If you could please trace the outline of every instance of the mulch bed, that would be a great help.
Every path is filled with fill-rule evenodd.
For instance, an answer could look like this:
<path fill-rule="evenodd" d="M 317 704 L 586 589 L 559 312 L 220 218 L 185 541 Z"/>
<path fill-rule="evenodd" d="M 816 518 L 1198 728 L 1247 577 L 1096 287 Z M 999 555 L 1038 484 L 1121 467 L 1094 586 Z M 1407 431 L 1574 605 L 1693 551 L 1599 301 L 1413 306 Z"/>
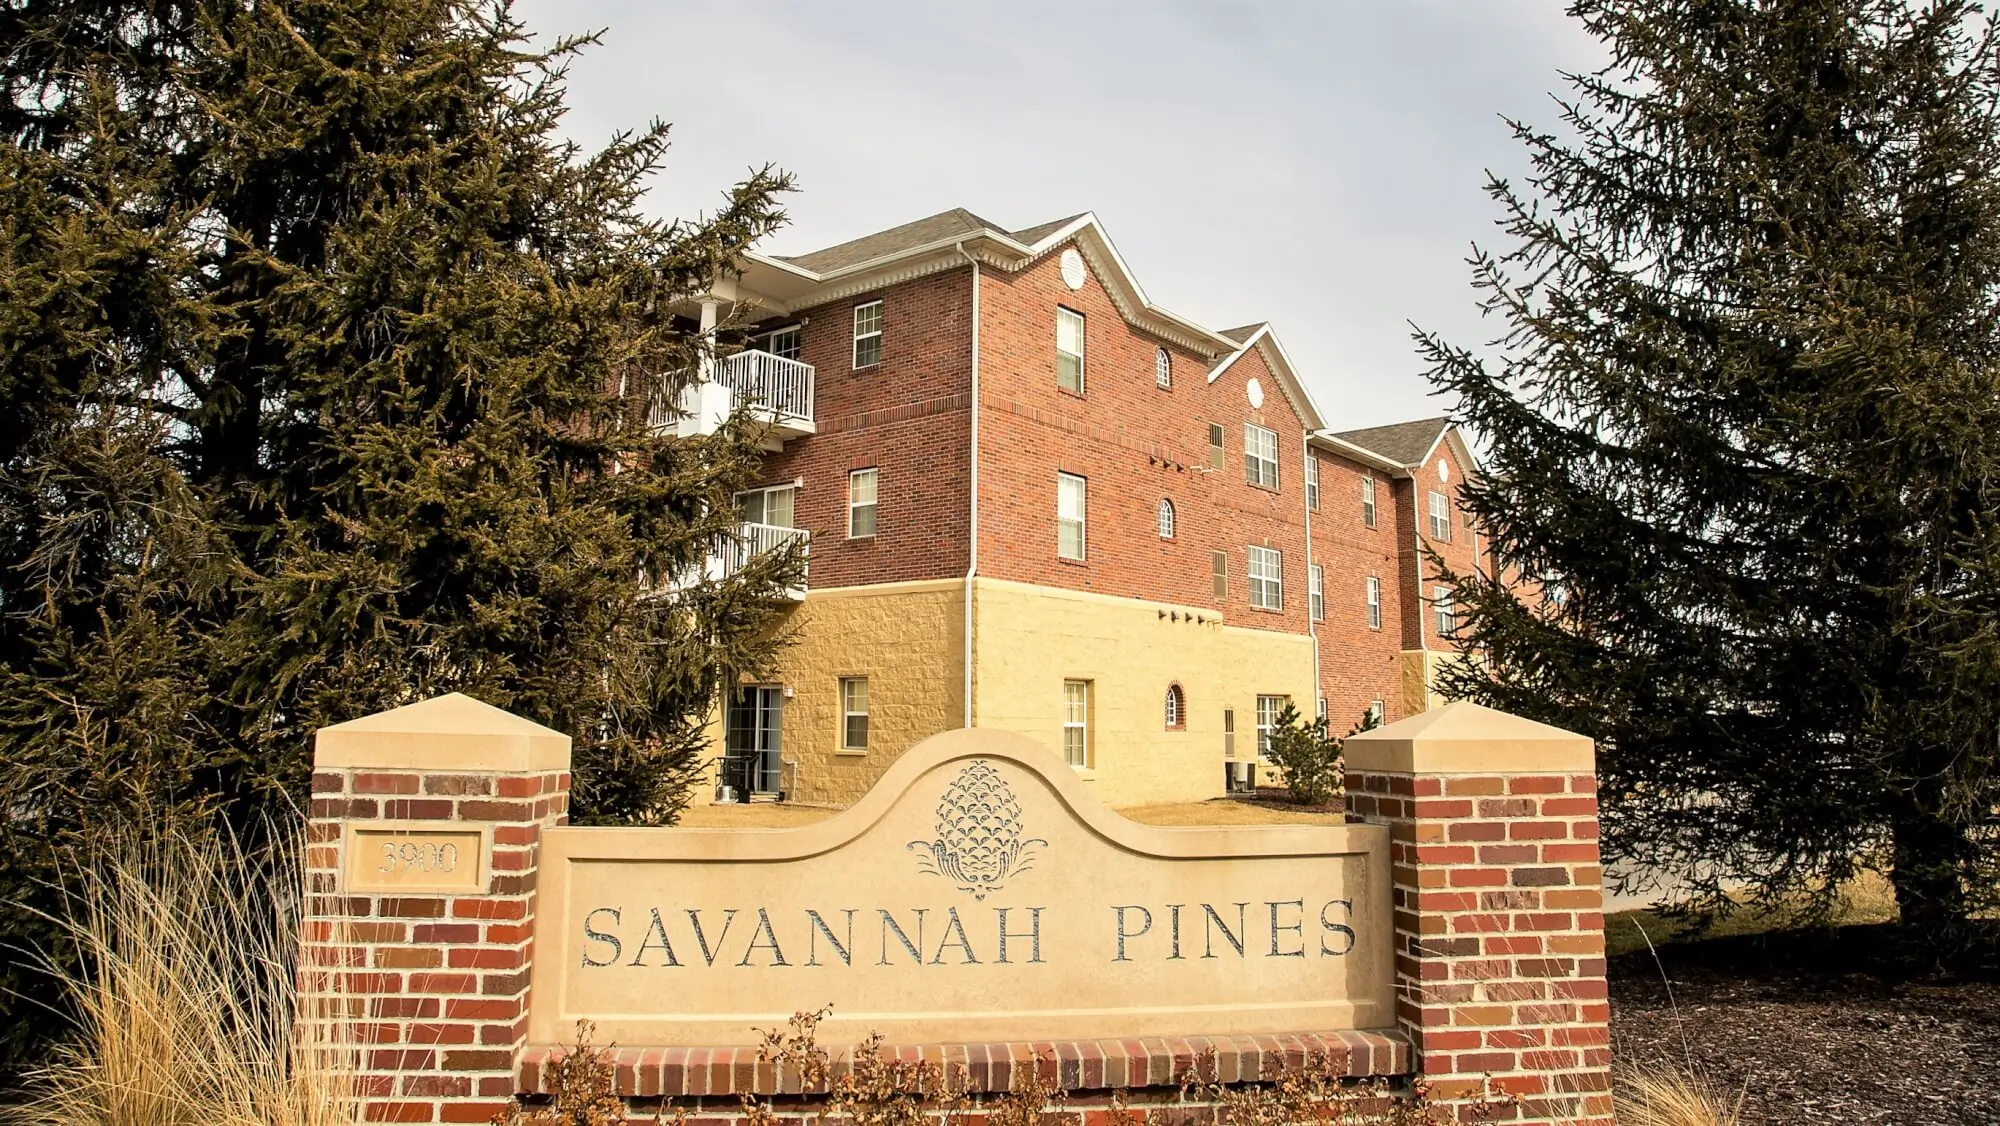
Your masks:
<path fill-rule="evenodd" d="M 1900 960 L 1892 927 L 1847 927 L 1830 934 L 1776 934 L 1669 945 L 1658 952 L 1621 955 L 1610 962 L 1614 1051 L 1620 1063 L 1693 1063 L 1718 1089 L 1741 1095 L 1744 1126 L 1831 1124 L 1846 1126 L 1989 1126 L 2000 1121 L 2000 976 L 1985 964 L 1951 975 L 1910 972 Z"/>

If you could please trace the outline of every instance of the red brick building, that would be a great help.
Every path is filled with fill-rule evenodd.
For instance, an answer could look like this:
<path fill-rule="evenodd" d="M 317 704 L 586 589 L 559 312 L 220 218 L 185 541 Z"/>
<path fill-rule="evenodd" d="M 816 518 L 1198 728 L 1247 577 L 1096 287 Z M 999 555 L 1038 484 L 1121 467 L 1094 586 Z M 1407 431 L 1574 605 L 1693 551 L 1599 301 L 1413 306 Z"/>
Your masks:
<path fill-rule="evenodd" d="M 1259 729 L 1288 701 L 1307 714 L 1323 706 L 1340 732 L 1372 709 L 1389 721 L 1430 706 L 1437 664 L 1450 653 L 1451 596 L 1428 576 L 1426 548 L 1468 571 L 1482 558 L 1480 537 L 1457 508 L 1457 489 L 1477 466 L 1445 419 L 1341 431 L 1307 393 L 1269 324 L 1217 331 L 1152 304 L 1092 214 L 1011 231 L 958 209 L 802 256 L 744 255 L 738 275 L 699 302 L 703 326 L 727 325 L 718 360 L 662 424 L 694 434 L 746 399 L 771 422 L 764 485 L 741 499 L 747 551 L 796 537 L 809 541 L 809 577 L 787 626 L 793 641 L 773 674 L 738 690 L 716 727 L 734 762 L 722 781 L 736 794 L 779 791 L 807 801 L 852 801 L 902 750 L 940 729 L 990 725 L 1027 733 L 1066 757 L 1114 805 L 1215 794 L 1255 756 Z"/>

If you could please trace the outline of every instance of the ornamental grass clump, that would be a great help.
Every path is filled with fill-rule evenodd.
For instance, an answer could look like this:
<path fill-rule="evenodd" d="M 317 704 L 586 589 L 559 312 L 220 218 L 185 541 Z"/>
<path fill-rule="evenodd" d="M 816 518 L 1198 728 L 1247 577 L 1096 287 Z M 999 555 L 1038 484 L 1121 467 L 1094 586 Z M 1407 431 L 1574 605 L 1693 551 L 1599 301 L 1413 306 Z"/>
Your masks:
<path fill-rule="evenodd" d="M 8 1120 L 43 1126 L 349 1126 L 360 1119 L 353 1086 L 357 1055 L 330 1007 L 338 998 L 301 1001 L 296 977 L 303 887 L 298 838 L 288 826 L 268 835 L 276 844 L 252 846 L 230 831 L 157 835 L 130 828 L 111 835 L 111 844 L 80 865 L 51 921 L 67 949 L 42 951 L 41 962 L 60 996 L 50 1018 L 74 1021 L 74 1034 L 58 1044 L 47 1064 L 28 1073 L 25 1097 Z"/>
<path fill-rule="evenodd" d="M 1697 1072 L 1687 1068 L 1668 1066 L 1638 1066 L 1625 1071 L 1619 1077 L 1616 1105 L 1617 1120 L 1621 1126 L 1740 1126 L 1742 1093 L 1733 1099 L 1725 1097 Z"/>

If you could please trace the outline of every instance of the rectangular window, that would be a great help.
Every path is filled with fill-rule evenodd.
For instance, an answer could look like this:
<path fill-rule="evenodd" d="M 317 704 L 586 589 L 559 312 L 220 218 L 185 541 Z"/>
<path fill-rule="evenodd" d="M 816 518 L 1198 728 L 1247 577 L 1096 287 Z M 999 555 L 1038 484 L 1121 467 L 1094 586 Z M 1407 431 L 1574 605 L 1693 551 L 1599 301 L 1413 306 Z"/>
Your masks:
<path fill-rule="evenodd" d="M 1079 395 L 1084 394 L 1084 360 L 1085 320 L 1082 314 L 1060 306 L 1057 310 L 1057 328 L 1056 337 L 1058 380 L 1059 387 Z"/>
<path fill-rule="evenodd" d="M 739 519 L 744 523 L 789 528 L 794 526 L 796 486 L 786 485 L 747 491 L 736 495 Z"/>
<path fill-rule="evenodd" d="M 1225 757 L 1233 759 L 1235 755 L 1235 713 L 1233 708 L 1225 708 L 1223 714 L 1223 724 Z"/>
<path fill-rule="evenodd" d="M 1218 424 L 1210 424 L 1209 429 L 1209 469 L 1220 470 L 1224 467 L 1226 460 L 1224 427 Z"/>
<path fill-rule="evenodd" d="M 1090 744 L 1088 727 L 1090 706 L 1091 682 L 1086 680 L 1064 680 L 1064 701 L 1063 745 L 1066 761 L 1073 767 L 1086 768 L 1090 766 Z"/>
<path fill-rule="evenodd" d="M 1248 551 L 1248 578 L 1250 602 L 1253 607 L 1271 610 L 1282 610 L 1281 553 L 1276 549 L 1254 546 L 1249 546 Z"/>
<path fill-rule="evenodd" d="M 1244 427 L 1244 450 L 1245 480 L 1249 483 L 1275 489 L 1278 485 L 1277 438 L 1275 432 L 1252 423 L 1246 423 Z"/>
<path fill-rule="evenodd" d="M 1060 558 L 1083 561 L 1086 550 L 1086 478 L 1065 473 L 1058 473 L 1058 553 Z"/>
<path fill-rule="evenodd" d="M 1316 718 L 1321 721 L 1325 721 L 1328 714 L 1328 703 L 1324 696 L 1317 697 L 1316 712 Z"/>
<path fill-rule="evenodd" d="M 1317 511 L 1320 507 L 1320 472 L 1319 459 L 1310 453 L 1306 453 L 1304 466 L 1307 503 L 1310 510 Z"/>
<path fill-rule="evenodd" d="M 868 682 L 866 677 L 851 677 L 839 679 L 843 722 L 842 729 L 842 750 L 864 750 L 868 748 L 869 725 Z"/>
<path fill-rule="evenodd" d="M 1316 621 L 1325 620 L 1323 584 L 1323 569 L 1321 565 L 1314 564 L 1309 566 L 1309 605 L 1311 618 Z"/>
<path fill-rule="evenodd" d="M 878 470 L 872 468 L 851 471 L 848 476 L 848 535 L 849 539 L 873 537 L 877 531 L 877 498 Z"/>
<path fill-rule="evenodd" d="M 778 357 L 795 361 L 799 358 L 801 345 L 801 328 L 795 325 L 776 330 L 766 335 L 762 340 L 763 350 Z"/>
<path fill-rule="evenodd" d="M 1376 482 L 1372 476 L 1367 476 L 1361 480 L 1362 508 L 1362 520 L 1365 527 L 1373 528 L 1377 525 Z"/>
<path fill-rule="evenodd" d="M 1434 491 L 1428 493 L 1429 513 L 1429 530 L 1432 539 L 1442 542 L 1449 542 L 1451 538 L 1451 523 L 1449 513 L 1449 501 L 1445 494 Z"/>
<path fill-rule="evenodd" d="M 857 369 L 868 367 L 880 362 L 882 353 L 882 302 L 878 300 L 854 307 L 853 316 L 853 367 Z"/>
<path fill-rule="evenodd" d="M 1290 698 L 1285 696 L 1272 696 L 1258 695 L 1256 699 L 1256 730 L 1258 756 L 1268 758 L 1271 734 L 1277 727 L 1277 720 Z"/>
<path fill-rule="evenodd" d="M 1367 716 L 1372 726 L 1381 726 L 1385 713 L 1384 700 L 1377 699 L 1372 701 L 1367 710 Z"/>
<path fill-rule="evenodd" d="M 1443 586 L 1434 586 L 1432 603 L 1434 608 L 1436 633 L 1441 637 L 1449 637 L 1455 629 L 1455 609 L 1452 594 Z"/>
<path fill-rule="evenodd" d="M 1227 554 L 1223 551 L 1214 551 L 1212 555 L 1212 576 L 1214 597 L 1219 600 L 1226 599 L 1228 591 L 1227 580 Z"/>
<path fill-rule="evenodd" d="M 1380 577 L 1368 576 L 1366 580 L 1366 604 L 1368 625 L 1371 630 L 1380 630 L 1382 623 L 1382 591 Z"/>

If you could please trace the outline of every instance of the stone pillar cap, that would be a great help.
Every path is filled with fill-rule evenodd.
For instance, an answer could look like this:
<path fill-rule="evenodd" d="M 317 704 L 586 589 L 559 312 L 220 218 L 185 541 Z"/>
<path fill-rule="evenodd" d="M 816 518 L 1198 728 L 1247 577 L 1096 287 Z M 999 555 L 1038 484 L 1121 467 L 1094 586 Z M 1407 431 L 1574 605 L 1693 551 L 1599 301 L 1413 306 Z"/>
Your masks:
<path fill-rule="evenodd" d="M 1463 700 L 1349 737 L 1344 744 L 1347 769 L 1369 772 L 1431 774 L 1593 773 L 1595 749 L 1591 740 L 1579 734 Z"/>
<path fill-rule="evenodd" d="M 570 769 L 572 739 L 568 736 L 457 692 L 322 728 L 315 735 L 315 767 L 322 769 L 370 768 L 509 773 L 561 772 Z"/>

